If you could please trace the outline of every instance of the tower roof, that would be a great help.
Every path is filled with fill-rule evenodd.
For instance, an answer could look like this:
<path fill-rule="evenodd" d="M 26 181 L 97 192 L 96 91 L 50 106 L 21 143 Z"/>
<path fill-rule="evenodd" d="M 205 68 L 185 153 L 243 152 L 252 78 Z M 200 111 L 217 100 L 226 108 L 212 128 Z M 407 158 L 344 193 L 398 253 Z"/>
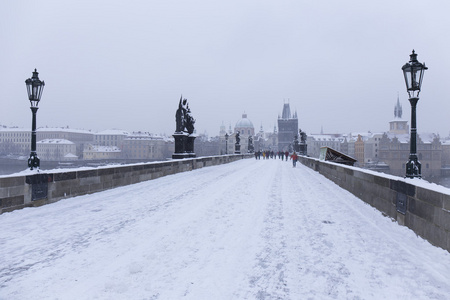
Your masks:
<path fill-rule="evenodd" d="M 291 117 L 290 107 L 289 103 L 285 103 L 283 106 L 282 119 L 290 119 Z"/>

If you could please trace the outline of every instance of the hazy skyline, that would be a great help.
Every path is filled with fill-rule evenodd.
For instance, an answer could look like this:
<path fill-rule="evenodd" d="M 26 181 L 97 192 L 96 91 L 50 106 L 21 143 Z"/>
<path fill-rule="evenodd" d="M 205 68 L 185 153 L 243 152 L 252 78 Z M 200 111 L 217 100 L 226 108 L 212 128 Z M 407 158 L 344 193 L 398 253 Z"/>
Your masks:
<path fill-rule="evenodd" d="M 0 125 L 31 127 L 31 114 L 24 81 L 32 75 L 32 71 L 37 68 L 40 79 L 46 83 L 37 117 L 38 126 L 67 126 L 71 128 L 101 130 L 116 128 L 131 131 L 139 130 L 171 135 L 175 129 L 175 114 L 181 94 L 188 99 L 198 133 L 208 132 L 210 136 L 217 135 L 221 124 L 234 126 L 245 111 L 257 130 L 262 125 L 266 131 L 272 131 L 285 101 L 290 103 L 292 112 L 297 110 L 300 128 L 309 134 L 320 132 L 322 125 L 325 132 L 383 132 L 389 129 L 398 95 L 403 108 L 403 118 L 410 122 L 410 109 L 401 68 L 409 59 L 409 55 L 414 48 L 419 60 L 427 65 L 417 110 L 418 132 L 437 132 L 444 138 L 450 131 L 448 117 L 450 93 L 446 88 L 448 77 L 446 70 L 450 70 L 448 30 L 450 23 L 448 16 L 448 1 L 307 1 L 102 1 L 19 1 L 4 2 L 0 15 L 2 49 L 0 82 L 1 96 Z"/>

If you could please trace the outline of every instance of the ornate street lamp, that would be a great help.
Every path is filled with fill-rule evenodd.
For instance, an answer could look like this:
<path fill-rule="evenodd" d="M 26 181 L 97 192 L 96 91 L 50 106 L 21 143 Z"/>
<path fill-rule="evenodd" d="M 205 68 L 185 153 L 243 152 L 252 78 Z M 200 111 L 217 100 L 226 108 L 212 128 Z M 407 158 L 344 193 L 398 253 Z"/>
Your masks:
<path fill-rule="evenodd" d="M 229 136 L 227 132 L 225 135 L 226 145 L 226 156 L 228 153 L 228 140 Z"/>
<path fill-rule="evenodd" d="M 32 112 L 32 127 L 31 146 L 31 150 L 30 157 L 28 160 L 28 166 L 32 170 L 40 167 L 40 161 L 37 155 L 36 150 L 36 114 L 38 109 L 38 105 L 41 98 L 42 92 L 45 85 L 44 81 L 41 81 L 38 77 L 38 73 L 36 69 L 34 70 L 33 76 L 25 81 L 27 89 L 28 96 L 31 106 L 30 108 Z"/>
<path fill-rule="evenodd" d="M 417 59 L 417 55 L 414 50 L 410 56 L 410 61 L 403 66 L 402 68 L 404 75 L 407 91 L 409 96 L 409 100 L 411 104 L 411 127 L 410 150 L 409 160 L 406 165 L 406 177 L 411 178 L 421 178 L 421 164 L 418 160 L 416 148 L 417 135 L 416 118 L 416 108 L 423 79 L 424 71 L 428 69 L 425 65 L 425 63 L 420 63 Z"/>

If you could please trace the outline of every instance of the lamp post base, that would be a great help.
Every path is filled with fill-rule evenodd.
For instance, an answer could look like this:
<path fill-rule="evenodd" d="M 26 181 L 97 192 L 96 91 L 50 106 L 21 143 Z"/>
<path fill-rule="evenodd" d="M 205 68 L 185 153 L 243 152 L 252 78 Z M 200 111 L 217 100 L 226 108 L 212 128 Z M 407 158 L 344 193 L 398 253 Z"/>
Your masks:
<path fill-rule="evenodd" d="M 409 178 L 421 178 L 421 164 L 418 160 L 417 157 L 411 158 L 410 156 L 410 158 L 406 165 L 406 177 Z"/>
<path fill-rule="evenodd" d="M 37 170 L 40 166 L 40 160 L 36 154 L 32 152 L 28 160 L 28 166 L 32 171 L 35 167 Z"/>

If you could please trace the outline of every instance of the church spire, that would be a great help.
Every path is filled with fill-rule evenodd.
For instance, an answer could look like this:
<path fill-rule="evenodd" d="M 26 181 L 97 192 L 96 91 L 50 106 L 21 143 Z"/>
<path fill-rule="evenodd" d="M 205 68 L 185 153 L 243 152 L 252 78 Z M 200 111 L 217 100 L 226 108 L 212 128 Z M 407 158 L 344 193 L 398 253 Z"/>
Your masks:
<path fill-rule="evenodd" d="M 394 114 L 395 118 L 401 119 L 402 117 L 402 107 L 399 101 L 399 95 L 397 98 L 397 103 L 394 109 Z"/>

